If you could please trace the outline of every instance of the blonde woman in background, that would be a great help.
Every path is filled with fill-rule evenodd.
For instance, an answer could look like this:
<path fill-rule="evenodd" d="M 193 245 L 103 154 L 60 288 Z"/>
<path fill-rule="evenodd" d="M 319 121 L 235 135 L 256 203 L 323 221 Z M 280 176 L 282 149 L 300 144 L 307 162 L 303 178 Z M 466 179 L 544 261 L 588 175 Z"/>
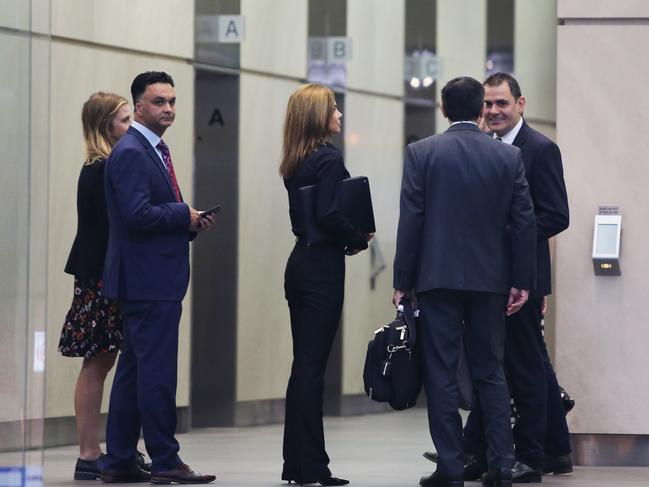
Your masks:
<path fill-rule="evenodd" d="M 66 273 L 74 275 L 74 296 L 61 333 L 58 349 L 63 356 L 84 358 L 76 385 L 74 403 L 80 453 L 75 467 L 74 478 L 78 480 L 94 480 L 100 478 L 102 453 L 98 441 L 98 429 L 104 384 L 107 374 L 113 366 L 122 341 L 122 319 L 117 302 L 101 297 L 102 275 L 108 237 L 108 220 L 104 192 L 104 170 L 105 162 L 117 141 L 129 128 L 132 117 L 131 109 L 126 99 L 116 94 L 99 92 L 92 95 L 85 103 L 82 110 L 82 121 L 86 155 L 79 177 L 77 189 L 77 233 L 65 269 Z M 143 456 L 138 453 L 138 463 L 146 468 Z"/>

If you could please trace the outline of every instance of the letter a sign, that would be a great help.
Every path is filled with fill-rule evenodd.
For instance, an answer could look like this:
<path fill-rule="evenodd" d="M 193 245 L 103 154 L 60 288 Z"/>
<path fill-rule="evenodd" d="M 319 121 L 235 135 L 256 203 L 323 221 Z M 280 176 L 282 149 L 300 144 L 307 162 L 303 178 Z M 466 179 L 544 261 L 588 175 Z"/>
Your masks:
<path fill-rule="evenodd" d="M 239 43 L 243 41 L 245 32 L 244 27 L 244 16 L 226 15 L 220 15 L 218 18 L 218 43 Z"/>

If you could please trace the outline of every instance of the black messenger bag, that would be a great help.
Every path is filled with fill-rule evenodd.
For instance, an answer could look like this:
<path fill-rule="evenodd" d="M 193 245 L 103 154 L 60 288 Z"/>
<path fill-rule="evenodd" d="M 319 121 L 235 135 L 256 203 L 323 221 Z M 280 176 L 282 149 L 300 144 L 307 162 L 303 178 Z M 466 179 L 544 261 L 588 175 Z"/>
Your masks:
<path fill-rule="evenodd" d="M 416 344 L 416 331 L 415 316 L 410 303 L 405 301 L 399 306 L 395 320 L 377 330 L 374 337 L 368 344 L 363 376 L 365 391 L 369 398 L 378 402 L 388 402 L 394 410 L 403 410 L 414 406 L 421 390 L 422 384 L 420 367 Z"/>

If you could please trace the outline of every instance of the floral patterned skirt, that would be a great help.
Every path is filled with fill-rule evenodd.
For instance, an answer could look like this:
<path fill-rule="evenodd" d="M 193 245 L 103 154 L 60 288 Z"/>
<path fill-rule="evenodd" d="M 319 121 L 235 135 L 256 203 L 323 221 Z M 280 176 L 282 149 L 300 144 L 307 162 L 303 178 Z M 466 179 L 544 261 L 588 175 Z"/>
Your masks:
<path fill-rule="evenodd" d="M 101 353 L 117 352 L 121 346 L 122 338 L 122 316 L 117 301 L 106 298 L 101 295 L 102 281 L 91 279 L 79 279 L 75 277 L 73 302 L 66 316 L 59 342 L 58 350 L 62 355 L 70 357 L 83 357 L 88 358 Z"/>

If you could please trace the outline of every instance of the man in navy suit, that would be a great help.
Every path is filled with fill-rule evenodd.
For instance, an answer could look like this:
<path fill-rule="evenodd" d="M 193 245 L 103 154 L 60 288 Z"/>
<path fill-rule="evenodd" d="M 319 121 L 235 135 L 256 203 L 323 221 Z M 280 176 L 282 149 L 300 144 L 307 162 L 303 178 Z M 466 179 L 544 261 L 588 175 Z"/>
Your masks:
<path fill-rule="evenodd" d="M 516 462 L 513 471 L 513 483 L 541 482 L 543 473 L 561 474 L 572 472 L 570 438 L 560 391 L 556 376 L 549 359 L 541 328 L 545 295 L 551 294 L 551 266 L 548 240 L 567 228 L 569 223 L 569 211 L 560 150 L 556 144 L 526 123 L 523 116 L 526 101 L 515 78 L 505 73 L 495 73 L 485 80 L 485 103 L 483 115 L 488 128 L 504 143 L 520 148 L 536 216 L 537 240 L 536 278 L 530 293 L 530 299 L 516 315 L 508 318 L 505 355 L 506 370 L 518 416 L 513 432 Z M 485 454 L 487 447 L 484 437 L 483 408 L 479 399 L 471 410 L 465 429 L 465 452 L 469 455 L 465 479 L 473 479 L 486 469 Z"/>
<path fill-rule="evenodd" d="M 449 81 L 442 91 L 442 111 L 452 124 L 447 131 L 408 145 L 404 163 L 396 253 L 394 263 L 394 302 L 416 297 L 421 312 L 419 329 L 423 374 L 428 403 L 429 429 L 439 456 L 438 468 L 432 475 L 421 479 L 419 484 L 425 487 L 463 487 L 462 424 L 458 410 L 459 394 L 456 376 L 463 323 L 465 327 L 464 341 L 473 382 L 484 409 L 489 449 L 489 471 L 483 483 L 490 486 L 511 486 L 511 468 L 514 458 L 509 416 L 509 395 L 503 368 L 505 337 L 505 314 L 512 315 L 524 305 L 533 282 L 535 263 L 536 236 L 534 213 L 520 150 L 497 141 L 480 131 L 477 125 L 483 106 L 484 88 L 476 79 L 464 77 Z"/>
<path fill-rule="evenodd" d="M 134 122 L 112 151 L 105 168 L 105 190 L 110 230 L 104 274 L 104 296 L 119 299 L 124 317 L 124 341 L 111 393 L 107 427 L 107 456 L 102 473 L 103 482 L 204 483 L 213 481 L 215 476 L 195 474 L 178 456 L 179 446 L 175 438 L 178 331 L 183 299 L 189 282 L 189 242 L 197 233 L 210 227 L 214 222 L 213 216 L 201 217 L 200 213 L 183 201 L 173 167 L 170 150 L 161 137 L 174 120 L 176 98 L 172 77 L 163 72 L 147 72 L 136 76 L 131 87 L 134 105 Z M 151 475 L 138 468 L 134 460 L 140 427 L 152 464 Z"/>

